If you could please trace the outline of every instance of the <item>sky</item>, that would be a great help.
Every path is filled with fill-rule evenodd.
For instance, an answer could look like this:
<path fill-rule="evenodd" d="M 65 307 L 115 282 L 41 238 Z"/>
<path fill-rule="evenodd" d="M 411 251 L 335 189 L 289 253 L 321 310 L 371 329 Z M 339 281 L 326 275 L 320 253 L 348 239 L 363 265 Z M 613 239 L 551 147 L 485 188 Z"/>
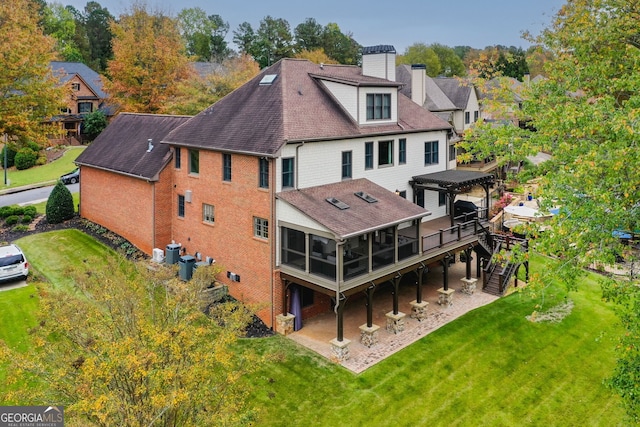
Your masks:
<path fill-rule="evenodd" d="M 175 15 L 184 8 L 201 8 L 209 15 L 218 14 L 231 26 L 227 39 L 231 48 L 237 48 L 232 42 L 233 32 L 242 22 L 249 22 L 254 29 L 258 28 L 261 20 L 267 16 L 288 20 L 293 35 L 293 29 L 308 18 L 313 18 L 320 24 L 337 23 L 343 33 L 351 33 L 356 41 L 363 46 L 384 45 L 393 45 L 398 53 L 403 53 L 407 47 L 415 43 L 440 43 L 451 47 L 465 45 L 480 49 L 490 45 L 528 47 L 529 43 L 522 39 L 522 31 L 528 31 L 535 35 L 548 25 L 566 0 L 459 0 L 455 1 L 405 0 L 398 2 L 363 0 L 328 0 L 309 2 L 298 0 L 244 0 L 226 1 L 204 0 L 144 0 L 150 10 L 158 10 Z M 116 17 L 128 10 L 134 0 L 94 0 Z M 64 5 L 72 5 L 81 12 L 88 0 L 54 0 Z"/>

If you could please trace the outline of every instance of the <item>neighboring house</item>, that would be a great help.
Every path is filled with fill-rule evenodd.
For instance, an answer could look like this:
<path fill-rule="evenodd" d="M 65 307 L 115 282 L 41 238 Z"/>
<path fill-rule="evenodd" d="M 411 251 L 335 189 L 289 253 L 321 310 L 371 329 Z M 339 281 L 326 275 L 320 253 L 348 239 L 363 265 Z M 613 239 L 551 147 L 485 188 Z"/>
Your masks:
<path fill-rule="evenodd" d="M 67 105 L 60 115 L 52 118 L 52 121 L 60 123 L 63 133 L 67 137 L 73 137 L 82 141 L 82 123 L 86 115 L 97 110 L 102 110 L 108 118 L 113 116 L 113 109 L 106 104 L 107 95 L 103 90 L 102 77 L 96 72 L 83 63 L 51 61 L 50 66 L 55 76 L 59 78 L 62 84 L 69 86 L 70 94 L 67 100 Z"/>
<path fill-rule="evenodd" d="M 449 140 L 448 155 L 449 167 L 483 171 L 487 172 L 493 170 L 496 165 L 493 158 L 473 162 L 469 164 L 458 164 L 456 160 L 456 149 L 455 144 L 460 141 L 464 132 L 482 117 L 484 118 L 484 114 L 481 110 L 478 91 L 472 82 L 456 78 L 447 78 L 443 77 L 433 78 L 426 75 L 426 67 L 420 64 L 415 65 L 401 65 L 397 67 L 398 80 L 404 84 L 400 91 L 420 105 L 451 123 L 455 131 Z"/>
<path fill-rule="evenodd" d="M 401 85 L 395 78 L 395 49 L 391 46 L 377 46 L 363 49 L 363 67 L 315 64 L 301 59 L 283 59 L 262 71 L 259 75 L 202 112 L 162 136 L 162 144 L 173 153 L 173 162 L 160 174 L 157 186 L 166 178 L 170 184 L 171 202 L 155 208 L 171 215 L 171 238 L 146 242 L 145 248 L 175 243 L 181 245 L 181 251 L 201 259 L 212 258 L 225 269 L 221 278 L 233 296 L 255 306 L 264 323 L 282 332 L 290 320 L 289 311 L 299 320 L 333 309 L 337 312 L 337 349 L 342 345 L 342 315 L 346 300 L 351 294 L 372 293 L 376 286 L 389 282 L 398 287 L 401 275 L 415 274 L 421 288 L 425 265 L 441 262 L 446 266 L 452 254 L 469 249 L 478 242 L 474 226 L 447 228 L 454 223 L 454 199 L 460 191 L 480 184 L 487 193 L 494 176 L 448 169 L 447 148 L 451 125 L 398 92 Z M 124 125 L 116 119 L 99 138 L 126 138 L 127 129 L 108 131 Z M 86 206 L 83 192 L 81 214 L 96 216 L 101 204 Z M 116 174 L 123 159 L 112 159 L 102 168 Z M 104 193 L 103 185 L 112 187 L 111 183 L 95 181 L 92 187 L 81 191 Z M 152 213 L 139 210 L 135 222 L 150 222 Z M 129 184 L 122 181 L 108 191 L 127 193 Z M 84 169 L 91 165 L 81 156 L 82 186 L 88 186 Z M 91 145 L 84 153 L 97 162 L 100 156 Z M 136 211 L 125 203 L 115 203 L 127 212 Z M 405 316 L 397 310 L 396 291 L 393 316 Z"/>
<path fill-rule="evenodd" d="M 80 215 L 107 228 L 124 237 L 144 252 L 151 253 L 153 248 L 166 245 L 171 239 L 172 170 L 169 166 L 172 156 L 169 147 L 159 143 L 169 132 L 187 121 L 190 117 L 160 115 L 120 113 L 112 122 L 79 156 L 76 161 L 81 170 L 80 205 Z"/>

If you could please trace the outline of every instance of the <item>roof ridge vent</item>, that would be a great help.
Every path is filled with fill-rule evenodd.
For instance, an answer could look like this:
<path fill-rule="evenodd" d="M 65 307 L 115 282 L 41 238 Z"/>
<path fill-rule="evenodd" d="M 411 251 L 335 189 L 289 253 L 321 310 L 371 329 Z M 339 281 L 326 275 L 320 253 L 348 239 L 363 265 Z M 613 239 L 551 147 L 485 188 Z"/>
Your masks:
<path fill-rule="evenodd" d="M 326 198 L 326 201 L 330 203 L 336 207 L 342 210 L 348 209 L 350 207 L 347 204 L 334 197 L 328 197 L 330 198 Z"/>
<path fill-rule="evenodd" d="M 378 200 L 374 197 L 367 193 L 362 191 L 358 191 L 360 192 L 355 192 L 354 195 L 369 203 L 376 203 Z"/>

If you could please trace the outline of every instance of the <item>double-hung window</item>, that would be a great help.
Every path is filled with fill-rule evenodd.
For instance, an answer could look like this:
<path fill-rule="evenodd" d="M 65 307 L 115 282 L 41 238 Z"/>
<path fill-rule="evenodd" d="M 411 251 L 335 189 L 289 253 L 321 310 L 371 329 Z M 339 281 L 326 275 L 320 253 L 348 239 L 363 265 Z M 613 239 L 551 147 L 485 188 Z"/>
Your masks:
<path fill-rule="evenodd" d="M 343 151 L 342 154 L 342 179 L 347 179 L 352 178 L 352 151 Z"/>
<path fill-rule="evenodd" d="M 255 217 L 254 218 L 254 236 L 260 238 L 264 239 L 268 239 L 269 236 L 268 231 L 268 220 L 263 218 Z"/>
<path fill-rule="evenodd" d="M 465 113 L 465 124 L 470 124 L 470 113 L 471 112 L 467 111 Z"/>
<path fill-rule="evenodd" d="M 438 141 L 431 141 L 429 142 L 425 142 L 425 165 L 439 164 Z"/>
<path fill-rule="evenodd" d="M 406 140 L 405 138 L 401 138 L 400 140 L 399 138 L 399 150 L 398 163 L 401 164 L 406 164 Z"/>
<path fill-rule="evenodd" d="M 178 205 L 178 209 L 177 211 L 178 217 L 183 218 L 185 217 L 185 196 L 183 195 L 178 195 L 178 201 L 177 199 Z"/>
<path fill-rule="evenodd" d="M 393 165 L 393 141 L 378 141 L 378 165 L 381 166 Z"/>
<path fill-rule="evenodd" d="M 231 181 L 232 173 L 232 161 L 231 154 L 225 153 L 224 152 L 222 156 L 223 160 L 223 181 Z"/>
<path fill-rule="evenodd" d="M 203 222 L 209 223 L 212 224 L 214 223 L 214 206 L 212 205 L 203 203 L 202 206 L 202 218 Z"/>
<path fill-rule="evenodd" d="M 86 113 L 91 113 L 93 110 L 93 103 L 91 102 L 79 102 L 78 105 L 78 112 L 79 114 Z"/>
<path fill-rule="evenodd" d="M 181 148 L 179 147 L 175 147 L 174 152 L 174 165 L 176 169 L 180 169 L 181 167 Z"/>
<path fill-rule="evenodd" d="M 269 188 L 269 160 L 265 158 L 259 158 L 259 188 Z"/>
<path fill-rule="evenodd" d="M 366 94 L 366 108 L 367 120 L 372 120 L 391 119 L 391 94 Z"/>
<path fill-rule="evenodd" d="M 282 188 L 293 188 L 295 184 L 294 179 L 294 158 L 282 158 Z"/>
<path fill-rule="evenodd" d="M 197 150 L 189 149 L 189 173 L 195 175 L 199 174 L 199 151 Z"/>
<path fill-rule="evenodd" d="M 373 142 L 365 142 L 365 169 L 367 170 L 369 169 L 373 169 L 374 161 L 374 147 Z"/>

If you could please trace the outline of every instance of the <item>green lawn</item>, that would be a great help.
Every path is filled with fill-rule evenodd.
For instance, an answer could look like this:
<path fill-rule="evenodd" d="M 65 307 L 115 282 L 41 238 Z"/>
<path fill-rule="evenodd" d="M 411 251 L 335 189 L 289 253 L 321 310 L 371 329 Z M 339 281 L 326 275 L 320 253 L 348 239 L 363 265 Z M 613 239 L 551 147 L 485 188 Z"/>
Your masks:
<path fill-rule="evenodd" d="M 588 275 L 581 283 L 579 291 L 568 295 L 576 304 L 571 314 L 558 324 L 528 322 L 525 317 L 533 311 L 536 301 L 521 293 L 516 293 L 473 311 L 437 330 L 364 372 L 356 375 L 283 337 L 240 340 L 239 349 L 252 348 L 271 356 L 270 361 L 259 373 L 246 378 L 252 389 L 251 403 L 261 411 L 256 425 L 281 426 L 407 426 L 411 425 L 496 426 L 530 425 L 561 426 L 588 425 L 624 425 L 618 397 L 603 386 L 603 381 L 612 371 L 615 361 L 613 350 L 621 330 L 610 306 L 602 302 L 596 275 Z M 25 237 L 18 241 L 35 268 L 56 286 L 64 286 L 67 279 L 63 270 L 66 263 L 80 263 L 94 255 L 103 256 L 110 250 L 78 231 L 66 230 Z M 566 293 L 562 287 L 552 284 L 545 294 L 546 309 L 564 300 Z M 0 313 L 0 324 L 6 325 L 16 321 L 9 311 L 22 310 L 9 302 Z M 532 258 L 532 271 L 551 268 L 552 261 L 538 256 Z M 17 291 L 0 292 L 0 302 L 11 297 Z M 25 336 L 10 338 L 15 344 L 29 339 Z"/>
<path fill-rule="evenodd" d="M 76 168 L 74 161 L 86 147 L 73 147 L 68 147 L 62 157 L 48 164 L 20 171 L 13 169 L 8 169 L 8 179 L 11 185 L 5 186 L 3 177 L 2 182 L 0 189 L 18 187 L 36 183 L 47 182 L 54 184 L 61 175 L 70 172 Z"/>

